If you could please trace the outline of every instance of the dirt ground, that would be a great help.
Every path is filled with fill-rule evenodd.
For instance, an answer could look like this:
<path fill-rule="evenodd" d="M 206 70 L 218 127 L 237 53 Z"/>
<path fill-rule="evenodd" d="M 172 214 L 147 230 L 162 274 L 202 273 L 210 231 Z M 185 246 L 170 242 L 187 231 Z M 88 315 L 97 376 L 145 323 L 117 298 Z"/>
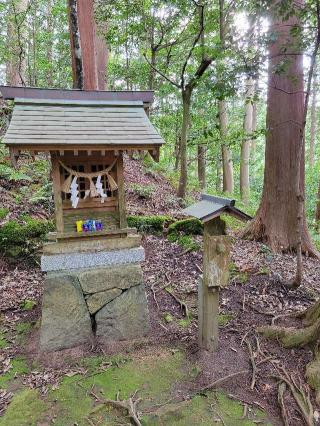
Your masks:
<path fill-rule="evenodd" d="M 199 349 L 197 342 L 197 283 L 202 271 L 202 250 L 188 252 L 177 243 L 172 243 L 164 236 L 144 235 L 143 240 L 146 256 L 143 266 L 151 323 L 151 331 L 148 337 L 139 341 L 105 347 L 98 342 L 92 346 L 76 348 L 51 354 L 39 354 L 37 348 L 43 279 L 42 273 L 36 265 L 10 263 L 6 258 L 0 258 L 0 307 L 1 311 L 0 364 L 3 376 L 13 371 L 26 388 L 38 390 L 43 397 L 54 387 L 58 388 L 68 374 L 86 375 L 87 371 L 78 366 L 78 361 L 89 357 L 122 355 L 138 357 L 146 351 L 157 352 L 159 347 L 174 351 L 183 351 L 186 364 L 197 370 L 195 374 L 188 374 L 176 382 L 171 396 L 177 404 L 203 393 L 209 385 L 221 378 L 231 375 L 229 379 L 221 382 L 218 387 L 227 395 L 241 403 L 244 408 L 253 407 L 264 410 L 272 426 L 283 424 L 278 398 L 278 386 L 277 377 L 287 373 L 304 393 L 310 396 L 314 412 L 313 424 L 317 424 L 319 415 L 312 391 L 307 384 L 304 376 L 306 364 L 312 359 L 312 348 L 296 349 L 285 349 L 276 342 L 263 339 L 256 331 L 256 326 L 272 323 L 290 325 L 295 324 L 293 319 L 284 315 L 305 309 L 318 298 L 318 285 L 320 277 L 320 263 L 314 259 L 305 259 L 305 274 L 303 286 L 295 291 L 286 289 L 280 282 L 291 277 L 294 271 L 294 256 L 273 254 L 264 244 L 242 240 L 230 229 L 233 240 L 230 271 L 230 285 L 220 293 L 220 329 L 219 350 L 213 354 Z M 129 212 L 133 214 L 181 214 L 178 201 L 174 197 L 174 191 L 163 177 L 144 172 L 140 163 L 134 160 L 126 160 Z M 296 426 L 305 424 L 301 411 L 288 389 L 283 396 L 290 425 Z M 157 188 L 157 194 L 152 195 L 151 200 L 142 202 L 129 187 L 137 175 L 141 184 L 154 184 Z M 0 411 L 4 415 L 14 397 L 15 392 L 14 385 L 7 389 L 2 386 L 0 376 Z M 21 357 L 25 358 L 27 368 L 21 372 L 14 362 Z M 189 313 L 188 317 L 176 299 L 180 299 L 187 305 Z M 36 306 L 26 309 L 25 300 L 36 301 Z M 43 424 L 54 424 L 53 417 Z M 166 201 L 173 200 L 166 210 Z M 201 236 L 197 239 L 201 247 Z M 252 424 L 262 422 L 256 419 Z M 230 424 L 222 420 L 220 424 Z M 187 424 L 178 422 L 169 424 Z M 168 287 L 175 297 L 168 292 Z"/>

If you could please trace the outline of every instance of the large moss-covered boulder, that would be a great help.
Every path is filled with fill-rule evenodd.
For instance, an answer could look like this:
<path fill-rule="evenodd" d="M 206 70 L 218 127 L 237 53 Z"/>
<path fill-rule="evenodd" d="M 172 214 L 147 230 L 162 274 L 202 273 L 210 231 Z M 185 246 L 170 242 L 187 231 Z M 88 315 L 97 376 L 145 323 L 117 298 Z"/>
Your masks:
<path fill-rule="evenodd" d="M 144 285 L 142 283 L 139 285 L 131 288 L 125 291 L 119 296 L 109 303 L 98 312 L 95 317 L 96 323 L 96 336 L 104 342 L 108 342 L 124 340 L 128 340 L 144 336 L 149 332 L 149 320 L 147 303 Z"/>
<path fill-rule="evenodd" d="M 41 327 L 40 338 L 40 346 L 41 350 L 55 350 L 67 348 L 90 342 L 93 336 L 90 316 L 87 307 L 79 282 L 76 277 L 59 274 L 48 274 L 45 279 L 44 294 L 43 298 Z"/>

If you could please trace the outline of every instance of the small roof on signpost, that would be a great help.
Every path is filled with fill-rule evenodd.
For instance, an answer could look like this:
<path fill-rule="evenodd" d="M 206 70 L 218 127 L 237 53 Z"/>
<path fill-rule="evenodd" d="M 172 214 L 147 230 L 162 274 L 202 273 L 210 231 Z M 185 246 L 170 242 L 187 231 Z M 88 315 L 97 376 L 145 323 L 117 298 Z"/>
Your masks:
<path fill-rule="evenodd" d="M 193 216 L 199 219 L 205 223 L 219 216 L 224 213 L 229 214 L 239 219 L 240 220 L 247 221 L 253 218 L 239 209 L 235 207 L 235 200 L 221 197 L 213 196 L 205 194 L 201 194 L 201 200 L 183 210 L 184 213 L 190 216 Z"/>

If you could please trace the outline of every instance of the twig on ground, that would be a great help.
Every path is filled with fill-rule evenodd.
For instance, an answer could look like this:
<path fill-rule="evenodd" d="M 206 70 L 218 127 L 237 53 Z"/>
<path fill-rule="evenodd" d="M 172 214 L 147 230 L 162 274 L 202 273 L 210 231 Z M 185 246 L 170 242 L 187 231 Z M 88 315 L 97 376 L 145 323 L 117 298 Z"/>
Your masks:
<path fill-rule="evenodd" d="M 156 302 L 157 310 L 159 310 L 159 305 L 156 297 L 156 293 L 154 289 L 154 285 L 157 284 L 156 282 L 152 284 L 151 288 L 152 294 L 153 292 L 153 297 L 155 304 Z"/>
<path fill-rule="evenodd" d="M 252 376 L 250 388 L 253 390 L 255 386 L 256 378 L 257 368 L 255 360 L 255 356 L 251 345 L 250 341 L 246 339 L 245 342 L 248 348 L 249 354 L 250 359 L 252 367 Z"/>
<path fill-rule="evenodd" d="M 242 310 L 244 313 L 246 309 L 245 308 L 246 296 L 244 292 L 242 303 Z"/>
<path fill-rule="evenodd" d="M 247 374 L 250 372 L 247 368 L 246 370 L 241 370 L 237 372 L 232 373 L 228 375 L 218 379 L 202 388 L 197 391 L 198 393 L 201 392 L 215 388 L 225 382 L 234 377 L 239 376 L 237 375 Z M 257 367 L 266 362 L 269 361 L 271 362 L 271 356 L 270 358 L 269 356 L 264 359 L 256 363 L 256 367 Z"/>
<path fill-rule="evenodd" d="M 301 314 L 301 312 L 289 312 L 291 313 L 281 314 L 277 315 L 273 317 L 271 321 L 271 325 L 274 325 L 276 321 L 277 320 L 281 318 L 292 317 L 299 317 L 299 314 Z"/>
<path fill-rule="evenodd" d="M 141 399 L 139 398 L 135 400 L 134 399 L 137 392 L 137 389 L 131 397 L 126 400 L 122 400 L 122 402 L 119 398 L 119 392 L 117 393 L 116 400 L 112 400 L 104 398 L 102 398 L 97 395 L 91 389 L 90 395 L 93 396 L 98 403 L 105 405 L 109 404 L 116 408 L 118 408 L 126 410 L 128 414 L 128 417 L 131 419 L 135 426 L 142 426 L 137 411 L 137 406 Z"/>
<path fill-rule="evenodd" d="M 179 304 L 181 309 L 184 313 L 186 318 L 189 318 L 189 310 L 187 304 L 180 299 L 167 287 L 166 286 L 165 291 L 173 297 L 175 301 Z"/>

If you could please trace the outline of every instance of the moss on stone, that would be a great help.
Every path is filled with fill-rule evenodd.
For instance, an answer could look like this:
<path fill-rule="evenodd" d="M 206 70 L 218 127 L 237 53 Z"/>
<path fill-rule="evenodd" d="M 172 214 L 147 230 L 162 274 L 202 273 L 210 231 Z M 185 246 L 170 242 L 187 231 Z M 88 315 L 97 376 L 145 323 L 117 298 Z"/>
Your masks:
<path fill-rule="evenodd" d="M 40 424 L 40 421 L 47 407 L 46 403 L 41 399 L 37 390 L 25 389 L 15 394 L 10 404 L 2 418 L 0 418 L 0 426 L 28 426 Z"/>
<path fill-rule="evenodd" d="M 152 215 L 150 216 L 128 216 L 127 221 L 128 219 L 128 226 L 136 228 L 139 232 L 148 233 L 162 233 L 164 229 L 164 226 L 172 222 L 174 220 L 168 216 L 162 216 Z"/>
<path fill-rule="evenodd" d="M 203 233 L 203 226 L 202 222 L 198 219 L 194 218 L 187 218 L 189 219 L 185 219 L 177 221 L 170 225 L 168 229 L 168 234 L 170 235 L 174 234 L 179 235 L 179 234 L 190 235 L 202 235 Z"/>

